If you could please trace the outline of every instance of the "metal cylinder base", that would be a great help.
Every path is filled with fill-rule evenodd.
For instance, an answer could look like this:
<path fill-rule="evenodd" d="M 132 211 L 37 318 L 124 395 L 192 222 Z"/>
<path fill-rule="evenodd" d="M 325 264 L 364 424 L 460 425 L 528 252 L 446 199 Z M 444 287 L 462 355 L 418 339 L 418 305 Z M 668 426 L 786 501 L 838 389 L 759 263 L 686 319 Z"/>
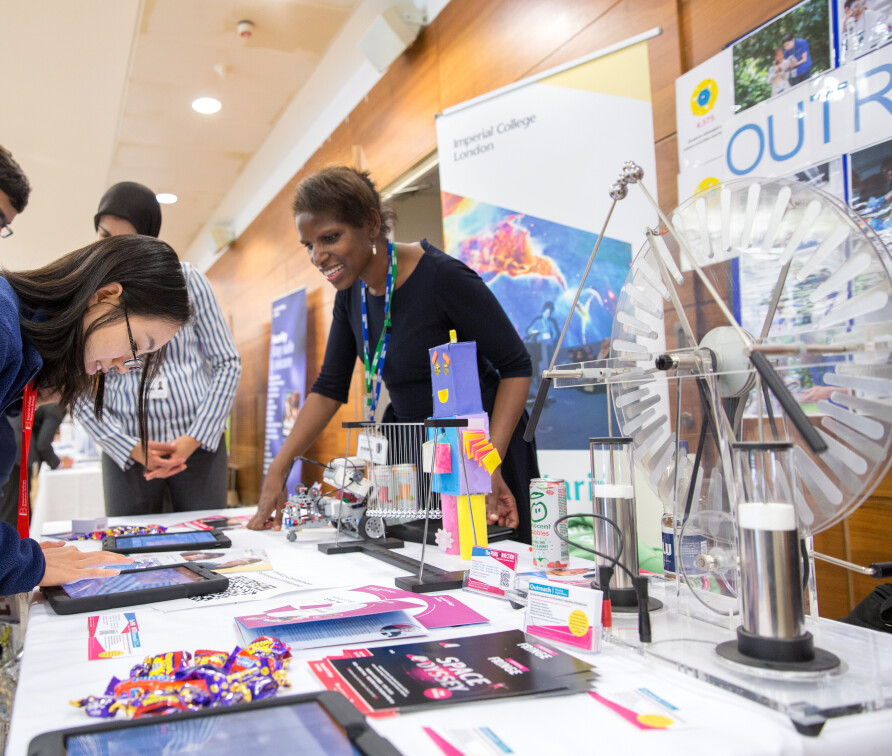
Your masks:
<path fill-rule="evenodd" d="M 611 588 L 610 592 L 611 608 L 614 613 L 637 613 L 638 609 L 638 599 L 637 594 L 634 588 Z M 649 596 L 648 601 L 648 611 L 655 611 L 663 607 L 662 602 L 655 598 Z"/>
<path fill-rule="evenodd" d="M 728 641 L 717 646 L 716 651 L 722 657 L 734 663 L 765 670 L 800 672 L 815 672 L 830 671 L 840 666 L 840 660 L 835 655 L 820 648 L 815 648 L 813 636 L 808 631 L 796 638 L 789 639 L 758 636 L 738 627 L 736 641 Z"/>

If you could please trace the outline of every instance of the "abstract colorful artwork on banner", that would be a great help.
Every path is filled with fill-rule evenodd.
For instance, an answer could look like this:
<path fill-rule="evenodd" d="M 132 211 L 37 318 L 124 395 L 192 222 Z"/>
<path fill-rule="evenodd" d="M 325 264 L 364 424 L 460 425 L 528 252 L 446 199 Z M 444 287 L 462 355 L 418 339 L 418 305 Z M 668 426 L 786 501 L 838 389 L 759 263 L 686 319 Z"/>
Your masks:
<path fill-rule="evenodd" d="M 535 377 L 548 366 L 597 236 L 591 233 L 481 202 L 443 193 L 444 236 L 449 252 L 478 272 L 497 297 L 526 345 L 531 356 Z M 631 244 L 606 237 L 599 251 L 597 264 L 590 273 L 565 336 L 558 364 L 603 358 L 608 352 L 616 295 L 628 272 L 631 256 Z M 563 448 L 556 438 L 549 439 L 546 434 L 539 444 L 544 448 Z M 572 411 L 569 405 L 555 418 L 565 428 L 573 419 L 559 415 Z"/>

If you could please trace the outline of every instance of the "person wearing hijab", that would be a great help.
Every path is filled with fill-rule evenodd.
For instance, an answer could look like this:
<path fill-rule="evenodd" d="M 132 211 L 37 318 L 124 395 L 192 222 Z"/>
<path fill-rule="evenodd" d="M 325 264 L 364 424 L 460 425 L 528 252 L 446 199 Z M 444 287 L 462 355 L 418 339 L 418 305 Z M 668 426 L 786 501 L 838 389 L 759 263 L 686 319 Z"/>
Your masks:
<path fill-rule="evenodd" d="M 168 346 L 167 359 L 152 383 L 147 397 L 148 445 L 146 450 L 138 443 L 139 377 L 132 372 L 121 374 L 107 373 L 103 415 L 101 422 L 80 407 L 76 418 L 102 450 L 103 485 L 106 511 L 109 517 L 160 514 L 167 495 L 175 512 L 226 507 L 228 457 L 223 434 L 241 373 L 241 363 L 231 333 L 209 281 L 191 264 L 182 262 L 193 315 Z M 161 227 L 161 207 L 150 188 L 136 182 L 120 182 L 105 191 L 93 220 L 98 239 L 131 233 L 157 238 Z"/>
<path fill-rule="evenodd" d="M 123 234 L 139 234 L 158 238 L 161 226 L 161 208 L 153 192 L 146 186 L 133 182 L 120 182 L 109 188 L 102 197 L 97 212 L 94 217 L 94 227 L 98 239 Z"/>

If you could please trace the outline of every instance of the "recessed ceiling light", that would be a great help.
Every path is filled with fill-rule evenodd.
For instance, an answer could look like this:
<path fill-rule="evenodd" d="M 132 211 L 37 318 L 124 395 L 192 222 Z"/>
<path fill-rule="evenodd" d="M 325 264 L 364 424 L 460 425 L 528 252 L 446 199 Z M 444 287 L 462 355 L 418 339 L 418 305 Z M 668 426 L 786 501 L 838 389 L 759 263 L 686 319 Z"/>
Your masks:
<path fill-rule="evenodd" d="M 220 101 L 211 97 L 200 97 L 192 102 L 192 108 L 197 112 L 204 114 L 212 114 L 218 112 L 222 106 Z"/>
<path fill-rule="evenodd" d="M 156 195 L 157 201 L 162 204 L 172 204 L 177 203 L 178 199 L 177 195 L 170 193 L 160 193 Z"/>

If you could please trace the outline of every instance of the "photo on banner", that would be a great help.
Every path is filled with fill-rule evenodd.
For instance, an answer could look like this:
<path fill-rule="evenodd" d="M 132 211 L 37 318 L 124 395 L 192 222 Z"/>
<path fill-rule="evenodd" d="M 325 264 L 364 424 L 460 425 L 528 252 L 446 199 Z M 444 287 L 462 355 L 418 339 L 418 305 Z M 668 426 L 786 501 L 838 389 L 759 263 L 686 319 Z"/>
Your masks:
<path fill-rule="evenodd" d="M 892 0 L 837 0 L 837 12 L 840 41 L 839 49 L 840 63 L 847 62 L 887 44 L 892 38 Z"/>
<path fill-rule="evenodd" d="M 283 444 L 293 426 L 306 394 L 306 329 L 307 313 L 306 290 L 301 288 L 273 300 L 270 336 L 270 350 L 265 423 L 264 474 Z M 287 479 L 286 486 L 290 492 L 301 480 L 301 464 L 297 461 Z"/>
<path fill-rule="evenodd" d="M 831 160 L 815 165 L 807 167 L 785 177 L 793 179 L 829 193 L 841 201 L 845 202 L 845 175 L 842 158 L 838 157 Z"/>
<path fill-rule="evenodd" d="M 735 112 L 739 112 L 792 88 L 830 69 L 833 65 L 832 40 L 828 0 L 806 0 L 758 29 L 733 45 Z"/>
<path fill-rule="evenodd" d="M 878 234 L 886 245 L 892 246 L 892 139 L 853 153 L 850 158 L 850 167 L 851 205 Z"/>
<path fill-rule="evenodd" d="M 818 16 L 816 0 L 800 4 L 735 44 L 733 56 L 729 48 L 709 59 L 676 80 L 676 109 L 679 156 L 678 192 L 680 201 L 721 182 L 744 177 L 795 177 L 825 190 L 837 198 L 851 202 L 866 192 L 855 185 L 861 180 L 857 171 L 850 173 L 850 156 L 892 138 L 892 100 L 889 73 L 892 68 L 892 45 L 876 46 L 859 57 L 811 76 L 806 85 L 793 87 L 736 112 L 729 89 L 743 58 L 738 54 L 749 41 L 779 28 L 778 23 L 810 9 Z M 845 6 L 844 0 L 829 5 L 835 25 Z M 864 207 L 873 194 L 860 199 L 859 209 Z M 872 173 L 879 174 L 880 165 Z"/>
<path fill-rule="evenodd" d="M 530 354 L 534 374 L 526 407 L 531 409 L 543 370 L 549 366 L 588 261 L 610 207 L 609 191 L 627 159 L 642 165 L 647 186 L 654 194 L 656 174 L 647 42 L 638 42 L 548 72 L 448 110 L 437 118 L 439 163 L 445 251 L 476 271 L 497 297 Z M 605 358 L 609 353 L 616 298 L 629 271 L 632 256 L 644 242 L 644 225 L 657 219 L 641 193 L 634 187 L 616 209 L 580 296 L 556 360 L 557 365 Z M 605 388 L 594 386 L 552 389 L 535 434 L 543 475 L 566 479 L 570 504 L 589 505 L 588 437 L 607 434 L 608 422 Z"/>

